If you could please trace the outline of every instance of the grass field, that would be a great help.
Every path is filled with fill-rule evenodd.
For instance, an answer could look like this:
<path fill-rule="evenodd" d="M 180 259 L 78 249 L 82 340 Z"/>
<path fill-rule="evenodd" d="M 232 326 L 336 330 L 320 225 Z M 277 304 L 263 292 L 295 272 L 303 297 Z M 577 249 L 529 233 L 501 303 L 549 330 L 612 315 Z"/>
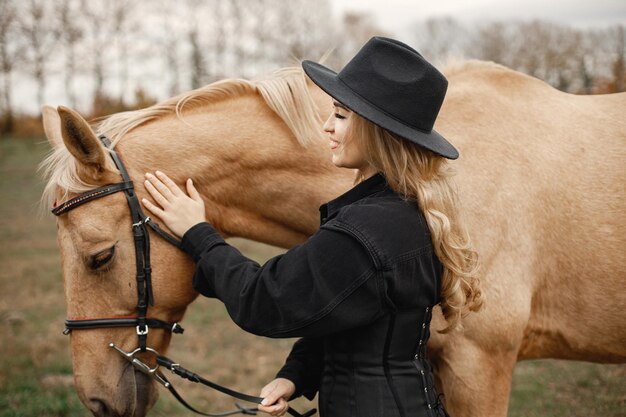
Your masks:
<path fill-rule="evenodd" d="M 73 389 L 69 353 L 69 339 L 61 334 L 65 310 L 58 252 L 55 239 L 55 222 L 52 216 L 39 216 L 37 204 L 43 185 L 35 169 L 49 147 L 41 141 L 0 139 L 0 355 L 0 417 L 29 416 L 88 416 Z M 219 382 L 255 395 L 272 377 L 289 350 L 292 341 L 260 338 L 245 333 L 230 322 L 221 304 L 213 300 L 198 299 L 190 308 L 184 322 L 186 329 L 184 337 L 175 334 L 169 354 L 173 358 L 182 358 L 183 364 Z M 509 417 L 591 417 L 596 416 L 611 417 L 626 416 L 626 365 L 607 365 L 549 360 L 539 360 L 519 363 L 514 376 Z M 175 384 L 192 403 L 205 410 L 221 411 L 232 408 L 232 401 L 188 383 Z M 151 416 L 175 416 L 192 415 L 163 392 Z M 277 249 L 243 240 L 231 240 L 248 255 L 260 261 L 278 253 Z M 312 405 L 299 399 L 294 405 L 303 410 Z"/>

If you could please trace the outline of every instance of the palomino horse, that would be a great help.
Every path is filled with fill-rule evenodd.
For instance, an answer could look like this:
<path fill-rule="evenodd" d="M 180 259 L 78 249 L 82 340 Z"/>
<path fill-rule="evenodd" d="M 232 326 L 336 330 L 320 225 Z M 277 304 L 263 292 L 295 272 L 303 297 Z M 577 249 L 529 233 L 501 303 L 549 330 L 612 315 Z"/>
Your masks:
<path fill-rule="evenodd" d="M 459 148 L 461 156 L 455 164 L 462 207 L 473 241 L 482 258 L 486 307 L 465 319 L 465 330 L 443 335 L 434 330 L 445 327 L 440 311 L 436 309 L 429 348 L 446 405 L 453 417 L 506 416 L 512 373 L 518 359 L 555 358 L 612 363 L 626 362 L 626 302 L 625 281 L 626 213 L 624 209 L 626 172 L 626 123 L 623 117 L 626 95 L 578 96 L 559 92 L 543 82 L 492 63 L 469 61 L 446 66 L 449 90 L 435 128 Z M 352 172 L 332 168 L 319 121 L 330 109 L 330 100 L 295 69 L 286 69 L 259 81 L 226 80 L 137 112 L 114 115 L 97 127 L 113 139 L 135 183 L 140 185 L 144 172 L 163 169 L 179 184 L 192 177 L 206 202 L 208 220 L 227 236 L 241 236 L 288 248 L 304 240 L 318 228 L 318 205 L 352 187 Z M 119 192 L 77 208 L 58 218 L 58 241 L 61 252 L 68 318 L 125 316 L 134 313 L 136 303 L 134 252 L 126 199 Z M 155 387 L 107 346 L 110 340 L 130 351 L 136 347 L 136 334 L 129 328 L 72 332 L 71 347 L 76 387 L 82 401 L 96 415 L 144 415 L 157 399 Z M 55 150 L 44 164 L 49 179 L 44 197 L 50 204 L 104 184 L 118 182 L 121 178 L 87 123 L 72 110 L 44 108 L 45 131 Z M 184 254 L 158 237 L 152 238 L 154 304 L 148 315 L 168 321 L 178 321 L 197 294 L 190 287 L 193 264 Z M 165 352 L 170 335 L 158 329 L 149 333 L 148 345 Z M 138 185 L 140 197 L 148 194 Z"/>

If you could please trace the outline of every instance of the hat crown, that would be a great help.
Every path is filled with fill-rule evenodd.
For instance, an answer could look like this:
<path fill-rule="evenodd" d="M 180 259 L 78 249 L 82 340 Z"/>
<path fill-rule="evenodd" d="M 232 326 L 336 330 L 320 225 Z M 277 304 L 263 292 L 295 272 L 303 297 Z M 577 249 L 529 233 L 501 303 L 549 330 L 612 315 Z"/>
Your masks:
<path fill-rule="evenodd" d="M 448 83 L 446 78 L 414 49 L 404 43 L 384 37 L 374 37 L 367 42 L 355 56 L 338 74 L 339 79 L 363 99 L 378 108 L 389 116 L 417 129 L 424 131 L 432 130 L 446 93 Z"/>

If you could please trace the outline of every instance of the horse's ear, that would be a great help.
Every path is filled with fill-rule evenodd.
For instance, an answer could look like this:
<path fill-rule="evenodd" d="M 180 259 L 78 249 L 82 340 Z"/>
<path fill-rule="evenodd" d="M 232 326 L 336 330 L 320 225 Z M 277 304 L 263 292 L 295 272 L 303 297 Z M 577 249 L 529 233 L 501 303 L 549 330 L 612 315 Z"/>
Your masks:
<path fill-rule="evenodd" d="M 61 133 L 61 120 L 57 111 L 54 107 L 45 104 L 42 108 L 42 115 L 44 130 L 46 136 L 50 143 L 53 148 L 57 148 L 63 145 L 63 141 Z"/>
<path fill-rule="evenodd" d="M 97 174 L 103 173 L 106 169 L 106 156 L 103 145 L 100 142 L 89 125 L 78 113 L 73 110 L 60 105 L 57 110 L 60 121 L 61 133 L 62 139 L 69 152 L 75 157 L 77 161 Z"/>

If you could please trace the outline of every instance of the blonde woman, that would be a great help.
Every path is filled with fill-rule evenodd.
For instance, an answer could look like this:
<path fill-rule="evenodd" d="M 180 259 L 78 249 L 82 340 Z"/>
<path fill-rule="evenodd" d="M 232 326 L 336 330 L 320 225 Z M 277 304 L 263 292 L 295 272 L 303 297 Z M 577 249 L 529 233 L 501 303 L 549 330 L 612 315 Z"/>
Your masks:
<path fill-rule="evenodd" d="M 377 37 L 370 39 L 339 74 L 310 60 L 302 62 L 306 74 L 333 98 L 334 110 L 323 127 L 328 134 L 333 164 L 358 171 L 355 187 L 321 207 L 321 225 L 319 231 L 304 243 L 260 266 L 227 244 L 205 219 L 203 202 L 189 179 L 186 195 L 164 173 L 146 174 L 146 187 L 160 207 L 144 200 L 146 208 L 165 222 L 172 231 L 182 237 L 183 247 L 198 264 L 192 283 L 201 294 L 222 300 L 236 324 L 255 334 L 272 337 L 299 337 L 277 378 L 262 389 L 260 410 L 279 417 L 288 410 L 288 401 L 302 394 L 311 400 L 318 392 L 321 417 L 447 416 L 433 381 L 432 368 L 425 354 L 433 306 L 440 304 L 448 325 L 446 332 L 460 327 L 462 316 L 482 306 L 477 258 L 457 213 L 455 192 L 447 159 L 457 159 L 458 151 L 432 128 L 447 90 L 447 79 L 411 47 L 392 39 Z"/>

